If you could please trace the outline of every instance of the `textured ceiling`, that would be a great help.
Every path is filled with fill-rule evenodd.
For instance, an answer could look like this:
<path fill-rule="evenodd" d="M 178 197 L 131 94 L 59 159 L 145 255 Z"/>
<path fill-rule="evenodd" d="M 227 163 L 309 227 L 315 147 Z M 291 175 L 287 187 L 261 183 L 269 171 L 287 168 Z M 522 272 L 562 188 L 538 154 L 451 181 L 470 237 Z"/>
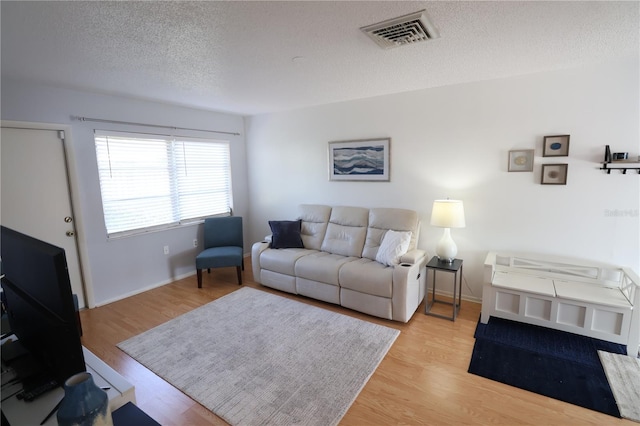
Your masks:
<path fill-rule="evenodd" d="M 395 1 L 205 1 L 193 2 L 115 1 L 21 2 L 1 1 L 1 64 L 3 77 L 42 82 L 53 85 L 135 97 L 247 115 L 264 113 L 459 83 L 512 76 L 583 65 L 639 54 L 640 2 L 573 2 Z M 439 39 L 386 50 L 379 48 L 358 28 L 426 8 L 441 34 Z"/>

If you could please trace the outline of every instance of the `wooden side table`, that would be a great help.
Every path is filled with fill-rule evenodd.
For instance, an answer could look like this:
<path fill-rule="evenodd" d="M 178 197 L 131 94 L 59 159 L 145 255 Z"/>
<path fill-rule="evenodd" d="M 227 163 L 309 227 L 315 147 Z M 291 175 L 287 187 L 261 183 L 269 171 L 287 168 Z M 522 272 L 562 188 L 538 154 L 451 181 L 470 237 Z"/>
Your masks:
<path fill-rule="evenodd" d="M 463 261 L 460 259 L 454 259 L 452 263 L 446 262 L 441 262 L 437 256 L 434 256 L 426 265 L 427 270 L 433 270 L 433 281 L 432 299 L 430 303 L 427 299 L 425 302 L 425 314 L 453 321 L 455 321 L 461 305 L 462 274 L 463 268 Z M 436 272 L 446 272 L 454 274 L 454 279 L 453 302 L 442 301 L 436 298 Z M 439 303 L 452 305 L 452 316 L 447 316 L 430 312 L 435 303 Z M 428 295 L 428 287 L 426 292 Z"/>

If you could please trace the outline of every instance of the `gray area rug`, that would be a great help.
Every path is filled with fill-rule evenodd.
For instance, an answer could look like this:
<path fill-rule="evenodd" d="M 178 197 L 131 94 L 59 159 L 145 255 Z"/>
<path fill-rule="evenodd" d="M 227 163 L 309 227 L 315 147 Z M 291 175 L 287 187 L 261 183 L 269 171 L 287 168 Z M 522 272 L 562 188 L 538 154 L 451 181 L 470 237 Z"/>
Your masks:
<path fill-rule="evenodd" d="M 400 332 L 394 329 L 353 318 L 248 287 L 245 287 L 119 344 L 119 348 L 189 396 L 233 425 L 334 425 L 339 422 L 386 354 Z"/>
<path fill-rule="evenodd" d="M 606 376 L 612 391 L 622 417 L 639 422 L 640 422 L 640 359 L 624 355 L 610 353 L 602 351 L 597 351 L 605 371 Z"/>

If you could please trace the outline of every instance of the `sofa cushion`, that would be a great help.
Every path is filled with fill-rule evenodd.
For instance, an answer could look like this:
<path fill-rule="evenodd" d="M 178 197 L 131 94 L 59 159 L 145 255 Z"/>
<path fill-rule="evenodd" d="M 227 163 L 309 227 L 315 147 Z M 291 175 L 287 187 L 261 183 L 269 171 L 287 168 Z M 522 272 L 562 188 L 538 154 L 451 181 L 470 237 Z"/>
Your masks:
<path fill-rule="evenodd" d="M 416 249 L 419 230 L 419 222 L 417 212 L 412 210 L 393 208 L 372 208 L 369 212 L 368 228 L 364 248 L 361 256 L 372 260 L 376 259 L 378 249 L 387 230 L 402 231 L 412 231 L 411 239 L 408 250 Z"/>
<path fill-rule="evenodd" d="M 359 292 L 388 298 L 392 297 L 393 293 L 392 289 L 393 285 L 393 272 L 394 268 L 388 267 L 372 260 L 364 258 L 360 258 L 344 265 L 340 268 L 339 277 L 341 287 Z"/>
<path fill-rule="evenodd" d="M 290 248 L 303 248 L 304 246 L 301 237 L 301 223 L 300 219 L 295 221 L 269 221 L 269 225 L 272 233 L 271 248 L 277 249 Z"/>
<path fill-rule="evenodd" d="M 324 252 L 315 252 L 301 258 L 296 262 L 294 270 L 297 277 L 338 286 L 339 280 L 338 273 L 342 266 L 356 259 L 352 257 L 347 257 L 340 255 Z"/>
<path fill-rule="evenodd" d="M 388 229 L 382 229 L 378 228 L 368 227 L 366 235 L 365 244 L 363 250 L 362 257 L 367 258 L 372 260 L 376 260 L 376 256 L 380 245 L 384 236 Z"/>
<path fill-rule="evenodd" d="M 321 248 L 322 251 L 347 256 L 351 256 L 360 257 L 364 246 L 368 221 L 369 210 L 364 208 L 354 207 L 334 207 L 331 212 L 331 216 Z"/>
<path fill-rule="evenodd" d="M 407 252 L 410 242 L 412 233 L 409 231 L 400 231 L 388 230 L 384 236 L 381 244 L 376 255 L 376 261 L 382 264 L 390 266 L 397 266 L 400 262 L 400 257 Z"/>
<path fill-rule="evenodd" d="M 331 207 L 323 205 L 314 205 L 304 204 L 299 206 L 299 214 L 298 218 L 302 220 L 301 233 L 301 237 L 303 241 L 304 247 L 311 249 L 320 250 L 325 235 L 331 212 Z"/>
<path fill-rule="evenodd" d="M 313 250 L 294 248 L 287 248 L 289 249 L 273 250 L 265 250 L 260 255 L 260 268 L 264 270 L 268 270 L 279 273 L 293 276 L 295 275 L 294 266 L 300 258 L 318 251 Z"/>

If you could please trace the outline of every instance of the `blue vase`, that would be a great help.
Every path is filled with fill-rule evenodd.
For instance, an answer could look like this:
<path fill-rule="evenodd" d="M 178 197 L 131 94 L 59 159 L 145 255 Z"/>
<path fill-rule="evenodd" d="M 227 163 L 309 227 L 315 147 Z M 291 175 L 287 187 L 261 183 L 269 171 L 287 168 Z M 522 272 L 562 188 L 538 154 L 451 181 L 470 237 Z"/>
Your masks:
<path fill-rule="evenodd" d="M 73 375 L 65 381 L 64 387 L 65 395 L 61 404 L 57 412 L 57 418 L 59 426 L 113 426 L 112 419 L 109 407 L 109 399 L 106 392 L 97 386 L 96 386 L 90 373 L 84 372 Z"/>

